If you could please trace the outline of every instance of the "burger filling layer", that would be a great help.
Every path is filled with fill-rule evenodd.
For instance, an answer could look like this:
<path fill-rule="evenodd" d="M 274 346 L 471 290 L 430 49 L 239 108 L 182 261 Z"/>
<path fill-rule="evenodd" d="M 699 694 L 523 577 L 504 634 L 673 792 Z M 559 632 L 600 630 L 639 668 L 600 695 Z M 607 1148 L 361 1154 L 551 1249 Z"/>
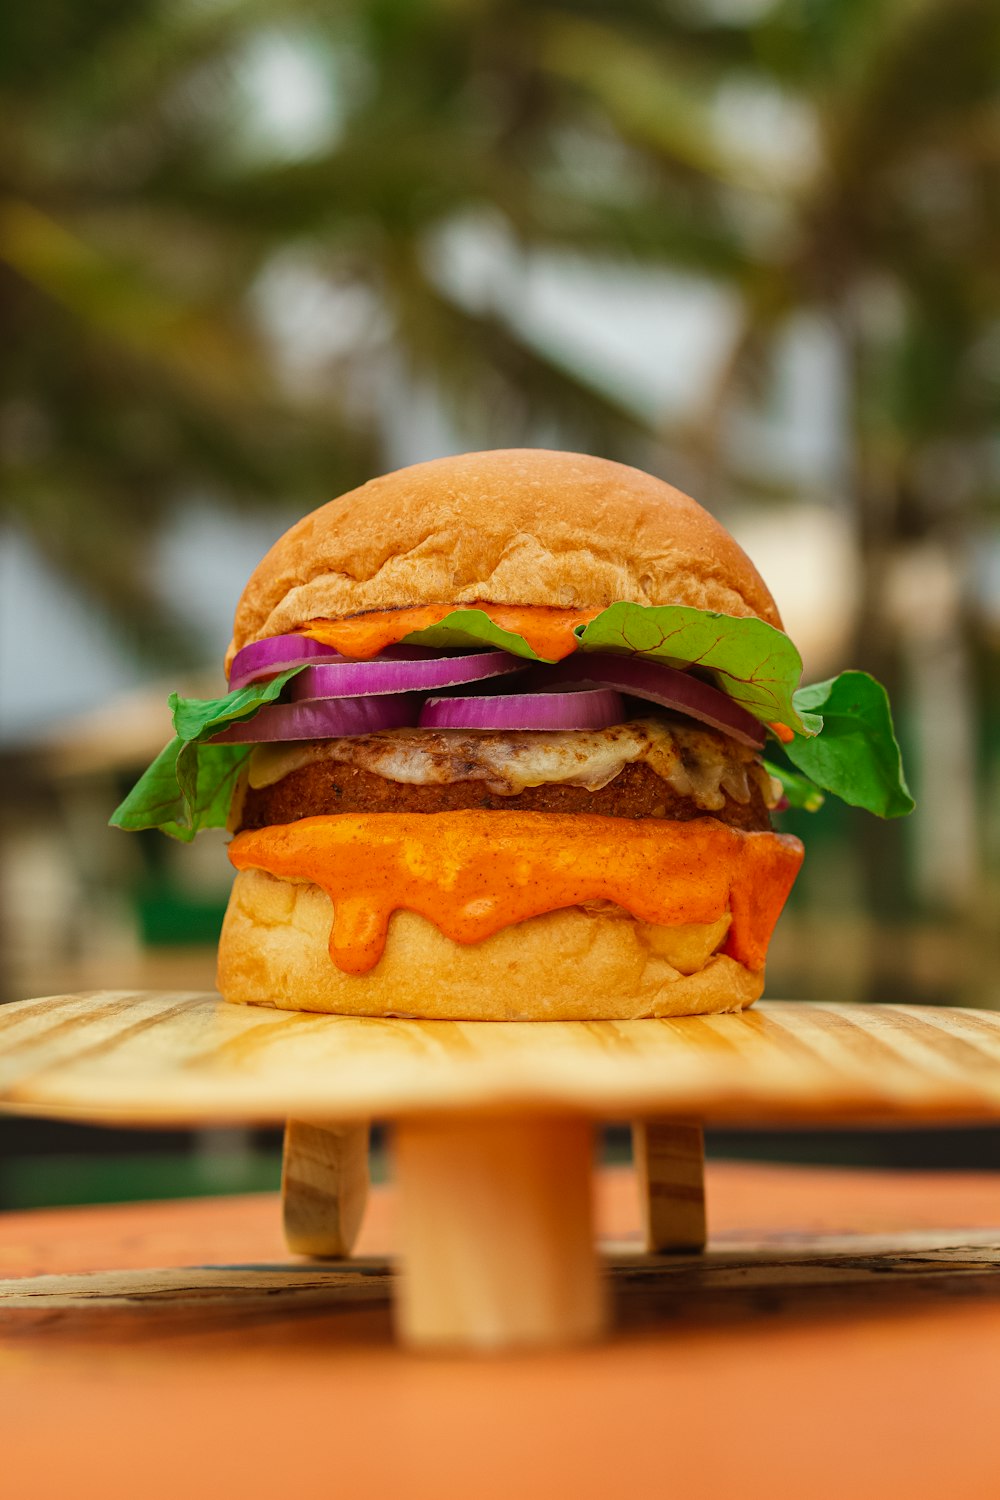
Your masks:
<path fill-rule="evenodd" d="M 607 900 L 644 922 L 663 927 L 715 923 L 730 915 L 723 952 L 753 972 L 763 968 L 770 934 L 802 860 L 799 840 L 768 832 L 741 832 L 709 816 L 686 823 L 650 820 L 627 822 L 587 814 L 571 816 L 465 811 L 428 816 L 408 814 L 318 816 L 238 834 L 229 847 L 230 859 L 238 870 L 257 869 L 282 879 L 310 882 L 325 891 L 331 900 L 330 955 L 343 972 L 364 973 L 380 961 L 392 912 L 406 908 L 432 921 L 444 935 L 459 943 L 478 943 L 507 926 L 547 912 Z"/>
<path fill-rule="evenodd" d="M 407 729 L 349 738 L 260 747 L 253 751 L 241 800 L 234 809 L 233 828 L 255 829 L 321 815 L 376 812 L 436 812 L 475 809 L 541 812 L 585 812 L 623 818 L 684 821 L 710 815 L 733 827 L 749 830 L 770 829 L 769 810 L 776 805 L 781 792 L 753 752 L 720 733 L 682 723 L 646 718 L 598 731 L 516 732 Z"/>

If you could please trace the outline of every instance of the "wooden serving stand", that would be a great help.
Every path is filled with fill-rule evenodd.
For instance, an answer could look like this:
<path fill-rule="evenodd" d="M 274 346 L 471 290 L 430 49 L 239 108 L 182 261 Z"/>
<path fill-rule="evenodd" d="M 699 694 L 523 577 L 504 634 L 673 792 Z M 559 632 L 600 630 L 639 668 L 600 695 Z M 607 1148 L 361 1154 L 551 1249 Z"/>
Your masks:
<path fill-rule="evenodd" d="M 701 1251 L 706 1240 L 702 1131 L 706 1123 L 828 1126 L 981 1122 L 1000 1119 L 1000 1014 L 962 1009 L 769 1002 L 739 1015 L 631 1022 L 467 1023 L 344 1018 L 230 1005 L 209 994 L 97 992 L 26 1001 L 0 1009 L 0 1108 L 91 1123 L 171 1128 L 219 1124 L 284 1124 L 282 1199 L 286 1239 L 293 1252 L 327 1260 L 349 1256 L 361 1222 L 368 1186 L 368 1129 L 372 1118 L 391 1124 L 400 1207 L 400 1271 L 395 1301 L 400 1338 L 417 1348 L 495 1349 L 589 1340 L 606 1329 L 608 1311 L 592 1216 L 593 1132 L 599 1121 L 630 1120 L 645 1220 L 646 1254 Z"/>

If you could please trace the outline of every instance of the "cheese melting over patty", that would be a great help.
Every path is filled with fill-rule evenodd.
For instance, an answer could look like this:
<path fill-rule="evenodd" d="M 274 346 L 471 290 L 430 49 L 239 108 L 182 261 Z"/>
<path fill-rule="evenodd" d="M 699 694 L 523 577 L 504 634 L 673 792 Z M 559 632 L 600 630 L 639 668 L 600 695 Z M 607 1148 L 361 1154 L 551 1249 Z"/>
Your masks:
<path fill-rule="evenodd" d="M 708 813 L 723 809 L 727 796 L 740 804 L 749 804 L 755 784 L 769 809 L 778 805 L 782 788 L 765 770 L 754 751 L 713 731 L 649 718 L 636 720 L 599 731 L 525 731 L 396 729 L 364 736 L 255 747 L 248 764 L 249 787 L 262 790 L 295 771 L 323 760 L 348 765 L 399 783 L 429 785 L 468 781 L 481 782 L 492 794 L 514 796 L 528 788 L 557 782 L 595 791 L 609 784 L 626 765 L 644 761 L 677 795 L 689 798 Z"/>

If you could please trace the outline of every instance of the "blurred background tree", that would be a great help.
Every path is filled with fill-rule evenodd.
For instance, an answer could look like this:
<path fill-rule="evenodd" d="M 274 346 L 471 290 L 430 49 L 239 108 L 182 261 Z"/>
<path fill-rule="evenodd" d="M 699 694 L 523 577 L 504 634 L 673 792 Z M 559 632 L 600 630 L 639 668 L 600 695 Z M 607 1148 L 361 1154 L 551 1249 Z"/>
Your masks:
<path fill-rule="evenodd" d="M 803 313 L 821 318 L 843 369 L 847 447 L 841 485 L 852 497 L 865 569 L 857 636 L 867 660 L 893 675 L 888 576 L 898 543 L 960 536 L 996 481 L 989 451 L 997 420 L 998 10 L 989 0 L 826 0 L 781 4 L 544 3 L 359 0 L 336 7 L 262 0 L 77 5 L 44 0 L 0 19 L 0 104 L 7 147 L 0 185 L 4 339 L 5 494 L 45 548 L 137 630 L 149 619 L 142 545 L 178 493 L 197 486 L 230 501 L 330 493 L 379 466 L 376 367 L 389 354 L 446 400 L 463 440 L 508 441 L 545 430 L 611 453 L 633 453 L 652 435 L 697 455 L 753 494 L 781 500 L 789 488 L 729 421 L 737 404 L 767 405 L 779 342 Z M 502 286 L 462 288 L 448 263 L 448 235 L 476 220 L 523 253 L 556 249 L 618 263 L 640 260 L 731 283 L 740 295 L 740 328 L 698 422 L 668 433 L 557 358 L 518 318 L 518 261 Z M 344 305 L 317 304 L 343 343 L 305 380 L 292 309 L 282 325 L 280 300 L 322 285 Z M 269 53 L 310 96 L 290 130 L 261 118 L 248 80 Z"/>

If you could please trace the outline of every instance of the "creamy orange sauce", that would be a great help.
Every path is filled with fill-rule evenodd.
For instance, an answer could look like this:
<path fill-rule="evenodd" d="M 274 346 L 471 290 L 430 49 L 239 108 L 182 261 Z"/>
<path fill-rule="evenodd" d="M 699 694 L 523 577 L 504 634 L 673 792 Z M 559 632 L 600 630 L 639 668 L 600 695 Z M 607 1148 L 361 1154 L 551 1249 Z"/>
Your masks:
<path fill-rule="evenodd" d="M 547 814 L 472 810 L 434 814 L 347 814 L 315 817 L 238 834 L 229 847 L 229 859 L 238 870 L 257 868 L 278 877 L 310 881 L 324 890 L 334 905 L 329 954 L 343 972 L 362 974 L 382 957 L 391 913 L 402 908 L 421 914 L 454 941 L 470 945 L 526 918 L 593 900 L 610 900 L 644 922 L 662 925 L 714 922 L 731 910 L 732 920 L 723 951 L 752 970 L 763 969 L 770 936 L 803 859 L 803 847 L 795 837 L 767 832 L 740 832 L 708 817 L 684 823 L 625 820 L 589 814 Z"/>
<path fill-rule="evenodd" d="M 522 636 L 539 656 L 548 661 L 557 661 L 572 653 L 577 644 L 573 629 L 596 617 L 600 610 L 574 610 L 537 606 L 512 606 L 478 602 L 464 605 L 444 604 L 368 613 L 337 621 L 317 619 L 299 628 L 300 633 L 317 640 L 349 657 L 366 660 L 411 633 L 436 624 L 458 608 L 474 608 L 486 613 L 497 626 Z"/>

